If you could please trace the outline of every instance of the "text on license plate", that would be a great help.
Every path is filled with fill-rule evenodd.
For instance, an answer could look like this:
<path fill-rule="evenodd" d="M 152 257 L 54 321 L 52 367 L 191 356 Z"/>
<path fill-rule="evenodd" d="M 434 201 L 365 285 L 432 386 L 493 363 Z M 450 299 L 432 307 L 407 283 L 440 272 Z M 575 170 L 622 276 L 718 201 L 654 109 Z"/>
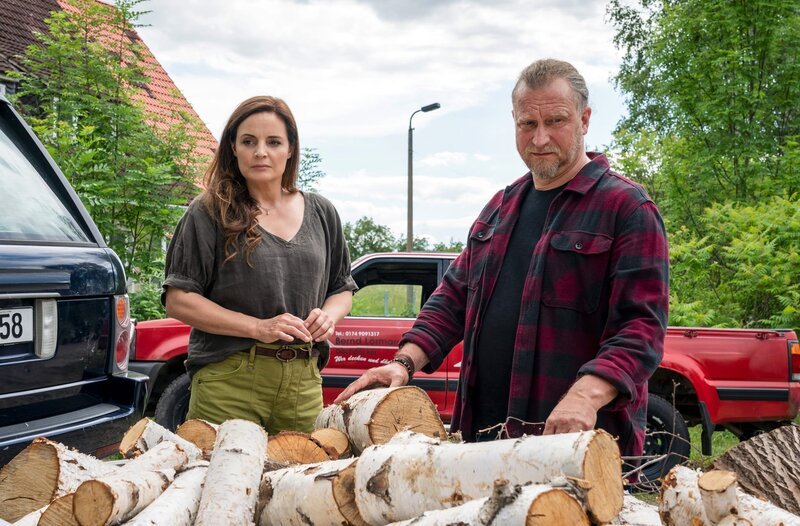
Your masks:
<path fill-rule="evenodd" d="M 22 308 L 0 310 L 0 345 L 29 342 L 33 341 L 33 307 Z"/>

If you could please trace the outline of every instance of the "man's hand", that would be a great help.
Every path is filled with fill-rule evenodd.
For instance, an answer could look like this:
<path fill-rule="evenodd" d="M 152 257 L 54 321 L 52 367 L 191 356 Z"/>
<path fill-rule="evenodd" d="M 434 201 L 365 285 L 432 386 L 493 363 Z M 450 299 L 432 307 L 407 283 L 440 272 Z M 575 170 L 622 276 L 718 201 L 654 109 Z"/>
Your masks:
<path fill-rule="evenodd" d="M 567 393 L 553 410 L 546 421 L 543 435 L 553 434 L 566 433 L 590 430 L 594 428 L 597 416 L 597 412 L 586 399 Z"/>
<path fill-rule="evenodd" d="M 359 391 L 375 386 L 385 386 L 392 387 L 406 385 L 410 380 L 407 369 L 400 363 L 394 362 L 370 369 L 364 372 L 362 376 L 348 386 L 334 401 L 334 403 L 340 403 Z M 418 371 L 428 363 L 428 357 L 421 348 L 415 344 L 406 342 L 398 352 L 410 358 L 414 364 L 414 370 Z"/>
<path fill-rule="evenodd" d="M 587 374 L 577 380 L 552 411 L 545 424 L 543 435 L 584 431 L 593 429 L 596 423 L 598 410 L 616 398 L 618 391 L 611 383 L 597 376 Z"/>
<path fill-rule="evenodd" d="M 385 365 L 369 369 L 359 378 L 349 385 L 334 401 L 334 403 L 340 403 L 356 393 L 375 385 L 381 385 L 391 387 L 406 385 L 409 381 L 407 369 L 401 364 L 396 362 L 392 362 Z"/>

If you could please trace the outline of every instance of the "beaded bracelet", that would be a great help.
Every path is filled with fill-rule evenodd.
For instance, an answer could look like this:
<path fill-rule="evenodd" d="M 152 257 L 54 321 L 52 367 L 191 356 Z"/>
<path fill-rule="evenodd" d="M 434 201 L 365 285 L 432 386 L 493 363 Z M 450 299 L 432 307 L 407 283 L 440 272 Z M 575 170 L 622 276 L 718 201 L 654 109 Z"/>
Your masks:
<path fill-rule="evenodd" d="M 397 354 L 391 361 L 392 362 L 400 363 L 406 370 L 408 374 L 408 384 L 411 380 L 415 371 L 415 367 L 413 361 L 409 356 L 401 354 Z"/>

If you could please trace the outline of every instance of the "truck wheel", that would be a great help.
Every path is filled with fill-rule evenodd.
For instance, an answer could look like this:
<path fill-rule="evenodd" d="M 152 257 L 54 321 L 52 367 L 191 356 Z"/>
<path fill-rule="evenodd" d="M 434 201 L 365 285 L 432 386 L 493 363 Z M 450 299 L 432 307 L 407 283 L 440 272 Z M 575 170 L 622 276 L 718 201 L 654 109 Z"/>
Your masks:
<path fill-rule="evenodd" d="M 640 472 L 639 485 L 652 488 L 659 484 L 659 479 L 666 475 L 674 466 L 685 461 L 689 458 L 691 447 L 690 436 L 684 419 L 671 403 L 656 395 L 650 394 L 648 398 L 648 409 L 646 419 L 646 434 L 644 447 L 645 463 L 648 458 L 663 457 L 662 460 L 646 467 Z"/>
<path fill-rule="evenodd" d="M 158 401 L 155 412 L 155 419 L 157 423 L 174 432 L 178 425 L 185 421 L 189 405 L 191 380 L 186 372 L 179 376 L 168 385 L 161 395 Z"/>

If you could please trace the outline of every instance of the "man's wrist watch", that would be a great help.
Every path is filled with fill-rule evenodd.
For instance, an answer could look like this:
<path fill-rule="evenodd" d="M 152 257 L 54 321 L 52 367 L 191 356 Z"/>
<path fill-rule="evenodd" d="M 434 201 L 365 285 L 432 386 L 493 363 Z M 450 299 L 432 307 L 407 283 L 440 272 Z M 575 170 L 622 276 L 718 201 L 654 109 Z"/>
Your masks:
<path fill-rule="evenodd" d="M 409 356 L 402 354 L 397 354 L 391 361 L 390 363 L 395 362 L 403 365 L 406 370 L 408 374 L 408 384 L 411 380 L 415 371 L 415 366 L 413 360 Z"/>

